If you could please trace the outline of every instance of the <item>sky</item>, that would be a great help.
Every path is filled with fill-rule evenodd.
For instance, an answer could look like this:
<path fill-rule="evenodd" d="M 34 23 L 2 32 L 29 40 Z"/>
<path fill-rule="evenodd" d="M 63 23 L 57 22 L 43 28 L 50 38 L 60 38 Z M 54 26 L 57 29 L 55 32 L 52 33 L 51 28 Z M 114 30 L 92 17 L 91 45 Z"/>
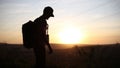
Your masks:
<path fill-rule="evenodd" d="M 47 21 L 49 25 L 50 42 L 53 43 L 69 43 L 73 41 L 75 41 L 73 43 L 88 44 L 106 44 L 120 42 L 120 4 L 120 0 L 0 0 L 0 42 L 13 43 L 22 43 L 22 24 L 23 24 L 30 20 L 34 21 L 36 18 L 42 15 L 42 12 L 45 6 L 51 6 L 54 10 L 54 16 L 56 17 L 51 18 L 48 20 Z M 73 32 L 77 34 L 75 34 L 72 35 L 75 35 L 74 38 L 71 37 L 71 35 L 67 37 L 65 37 L 69 34 L 72 34 Z M 79 40 L 76 41 L 75 42 L 78 36 Z M 68 38 L 66 40 L 64 38 Z M 75 39 L 73 40 L 69 40 L 72 39 Z M 66 33 L 68 31 L 70 32 Z M 70 41 L 65 41 L 68 40 Z"/>

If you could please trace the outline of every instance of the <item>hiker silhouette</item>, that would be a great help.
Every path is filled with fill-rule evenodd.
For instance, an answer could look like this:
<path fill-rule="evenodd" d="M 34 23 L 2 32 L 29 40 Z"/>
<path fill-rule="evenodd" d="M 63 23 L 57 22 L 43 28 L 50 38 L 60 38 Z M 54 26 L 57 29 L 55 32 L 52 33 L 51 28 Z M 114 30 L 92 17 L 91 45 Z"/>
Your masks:
<path fill-rule="evenodd" d="M 51 17 L 54 17 L 53 13 L 53 9 L 49 6 L 48 6 L 44 8 L 43 13 L 41 16 L 34 20 L 34 22 L 36 25 L 35 33 L 33 33 L 33 35 L 35 39 L 33 40 L 35 40 L 34 44 L 35 44 L 33 48 L 34 53 L 35 55 L 36 61 L 35 68 L 45 68 L 46 64 L 46 60 L 45 57 L 46 59 L 45 49 L 45 45 L 47 45 L 49 49 L 49 53 L 52 53 L 53 51 L 49 43 L 48 27 L 47 21 L 45 20 L 47 20 Z"/>

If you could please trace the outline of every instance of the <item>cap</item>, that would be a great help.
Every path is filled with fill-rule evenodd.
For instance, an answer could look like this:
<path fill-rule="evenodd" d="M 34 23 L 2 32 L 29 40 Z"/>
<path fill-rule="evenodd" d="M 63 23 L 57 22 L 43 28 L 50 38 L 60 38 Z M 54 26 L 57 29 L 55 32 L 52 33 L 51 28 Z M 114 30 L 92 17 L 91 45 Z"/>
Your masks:
<path fill-rule="evenodd" d="M 43 13 L 51 16 L 52 17 L 54 17 L 53 12 L 54 11 L 50 6 L 46 6 L 48 7 L 45 7 Z"/>

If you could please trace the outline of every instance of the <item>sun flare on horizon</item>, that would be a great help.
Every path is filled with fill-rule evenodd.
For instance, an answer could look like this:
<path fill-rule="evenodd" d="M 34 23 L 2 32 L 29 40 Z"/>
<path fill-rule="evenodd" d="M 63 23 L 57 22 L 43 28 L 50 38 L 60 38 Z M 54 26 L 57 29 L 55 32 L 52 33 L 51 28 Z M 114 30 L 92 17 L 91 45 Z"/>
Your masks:
<path fill-rule="evenodd" d="M 78 29 L 74 27 L 66 27 L 65 29 L 61 30 L 61 32 L 59 34 L 59 39 L 61 43 L 68 44 L 75 44 L 80 43 L 83 39 L 83 33 Z"/>

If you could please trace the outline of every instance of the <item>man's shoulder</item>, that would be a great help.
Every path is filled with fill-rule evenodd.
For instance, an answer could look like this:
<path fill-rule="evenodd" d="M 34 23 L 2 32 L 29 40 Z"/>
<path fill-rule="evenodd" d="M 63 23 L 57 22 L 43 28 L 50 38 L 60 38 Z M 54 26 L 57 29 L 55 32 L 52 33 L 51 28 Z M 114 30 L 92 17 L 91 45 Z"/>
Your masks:
<path fill-rule="evenodd" d="M 37 18 L 33 21 L 36 23 L 46 23 L 46 20 L 40 17 Z"/>

